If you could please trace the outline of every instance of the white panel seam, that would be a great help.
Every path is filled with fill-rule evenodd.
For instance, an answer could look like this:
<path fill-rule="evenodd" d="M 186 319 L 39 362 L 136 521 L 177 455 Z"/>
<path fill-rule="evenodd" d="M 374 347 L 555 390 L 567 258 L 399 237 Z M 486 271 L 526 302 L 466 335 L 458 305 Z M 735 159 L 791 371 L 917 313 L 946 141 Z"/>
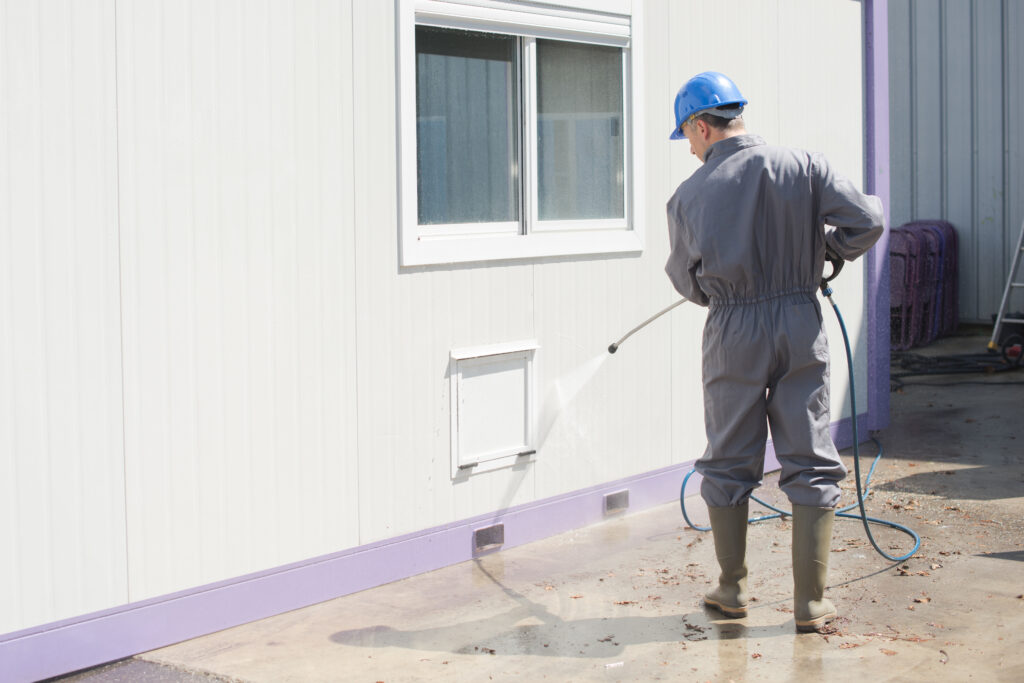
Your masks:
<path fill-rule="evenodd" d="M 119 335 L 120 345 L 119 354 L 121 377 L 121 453 L 123 500 L 123 525 L 125 556 L 125 600 L 129 602 L 131 595 L 131 571 L 129 559 L 130 547 L 128 516 L 129 505 L 127 461 L 126 409 L 125 326 L 123 263 L 122 246 L 121 186 L 120 105 L 120 76 L 118 68 L 119 61 L 118 0 L 113 0 L 112 26 L 113 38 L 113 73 L 115 130 L 114 134 L 115 156 L 115 197 L 116 211 Z"/>
<path fill-rule="evenodd" d="M 361 485 L 360 456 L 361 443 L 360 434 L 360 404 L 361 390 L 360 385 L 359 360 L 360 344 L 357 326 L 354 325 L 352 358 L 354 394 L 353 409 L 354 442 L 355 446 L 354 463 L 356 485 L 355 490 L 356 501 L 354 507 L 357 517 L 355 525 L 357 542 L 363 544 L 363 526 L 361 517 L 360 496 Z M 356 133 L 355 129 L 357 102 L 354 84 L 357 59 L 356 40 L 349 40 L 350 66 L 353 77 L 347 80 L 350 91 L 350 117 L 348 129 L 350 157 L 348 161 L 351 171 L 355 171 L 355 145 Z M 354 200 L 349 212 L 352 232 L 352 248 L 350 273 L 353 321 L 359 321 L 359 312 L 358 241 L 359 230 L 356 224 L 356 211 Z M 356 2 L 349 3 L 349 26 L 350 36 L 356 33 Z M 355 201 L 355 173 L 353 173 L 352 197 Z M 396 51 L 400 41 L 396 40 Z"/>

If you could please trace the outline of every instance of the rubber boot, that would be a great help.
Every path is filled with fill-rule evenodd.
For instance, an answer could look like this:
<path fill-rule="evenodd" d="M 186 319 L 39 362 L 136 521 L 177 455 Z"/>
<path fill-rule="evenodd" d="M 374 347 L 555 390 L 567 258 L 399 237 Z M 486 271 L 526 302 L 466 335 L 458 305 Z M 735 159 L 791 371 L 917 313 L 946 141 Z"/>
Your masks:
<path fill-rule="evenodd" d="M 745 557 L 749 502 L 745 502 L 739 506 L 708 506 L 717 559 L 721 569 L 718 587 L 706 594 L 704 600 L 706 605 L 716 609 L 728 618 L 741 618 L 746 616 L 748 603 L 747 588 L 747 569 Z"/>
<path fill-rule="evenodd" d="M 817 632 L 838 615 L 832 602 L 824 597 L 827 575 L 834 513 L 834 509 L 793 505 L 792 520 L 792 552 L 794 587 L 794 615 L 797 631 L 802 632 Z"/>

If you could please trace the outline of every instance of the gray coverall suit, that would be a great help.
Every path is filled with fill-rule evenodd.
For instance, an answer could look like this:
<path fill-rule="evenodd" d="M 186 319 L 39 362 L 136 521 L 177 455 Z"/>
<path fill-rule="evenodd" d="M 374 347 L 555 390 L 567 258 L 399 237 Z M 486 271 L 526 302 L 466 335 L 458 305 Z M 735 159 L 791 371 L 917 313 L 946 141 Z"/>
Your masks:
<path fill-rule="evenodd" d="M 740 506 L 762 482 L 768 423 L 781 469 L 780 486 L 794 505 L 834 508 L 840 497 L 838 483 L 847 474 L 830 435 L 828 344 L 816 291 L 823 273 L 826 248 L 848 261 L 866 252 L 882 234 L 884 217 L 880 199 L 862 194 L 849 181 L 835 174 L 821 155 L 769 145 L 757 135 L 739 135 L 716 142 L 705 152 L 705 163 L 679 186 L 667 205 L 671 252 L 665 271 L 680 294 L 709 308 L 703 335 L 703 380 L 707 449 L 695 467 L 703 476 L 701 494 L 709 506 Z M 836 228 L 826 233 L 825 224 Z"/>

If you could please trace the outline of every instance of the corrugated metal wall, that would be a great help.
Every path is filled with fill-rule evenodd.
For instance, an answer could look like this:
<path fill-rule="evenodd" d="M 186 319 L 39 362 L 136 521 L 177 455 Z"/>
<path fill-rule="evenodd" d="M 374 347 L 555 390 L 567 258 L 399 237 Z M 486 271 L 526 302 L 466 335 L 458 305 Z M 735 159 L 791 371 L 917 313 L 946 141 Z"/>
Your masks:
<path fill-rule="evenodd" d="M 1013 0 L 889 0 L 889 22 L 891 133 L 891 213 L 893 226 L 915 219 L 944 218 L 956 226 L 960 239 L 960 312 L 963 320 L 989 323 L 998 309 L 1010 261 L 1024 218 L 1024 132 L 1019 125 L 1024 97 L 1024 4 Z"/>
<path fill-rule="evenodd" d="M 698 166 L 685 143 L 668 142 L 674 91 L 694 71 L 712 68 L 730 72 L 750 99 L 748 126 L 771 141 L 821 150 L 850 178 L 862 178 L 862 51 L 858 2 L 739 2 L 730 21 L 694 30 L 688 6 L 668 0 L 644 1 L 644 101 L 635 104 L 646 131 L 644 203 L 647 245 L 641 257 L 592 257 L 399 269 L 398 258 L 394 3 L 365 0 L 190 0 L 0 0 L 0 493 L 0 633 L 246 574 L 653 470 L 699 457 L 704 447 L 699 354 L 703 309 L 684 306 L 630 340 L 563 412 L 532 464 L 451 481 L 448 367 L 450 349 L 536 338 L 539 394 L 599 354 L 626 330 L 676 299 L 662 268 L 668 252 L 663 205 L 676 185 Z M 848 268 L 839 294 L 864 380 L 864 286 L 860 268 Z M 794 92 L 848 104 L 821 117 Z M 834 417 L 850 415 L 842 377 L 833 386 Z M 809 61 L 806 35 L 831 36 Z"/>

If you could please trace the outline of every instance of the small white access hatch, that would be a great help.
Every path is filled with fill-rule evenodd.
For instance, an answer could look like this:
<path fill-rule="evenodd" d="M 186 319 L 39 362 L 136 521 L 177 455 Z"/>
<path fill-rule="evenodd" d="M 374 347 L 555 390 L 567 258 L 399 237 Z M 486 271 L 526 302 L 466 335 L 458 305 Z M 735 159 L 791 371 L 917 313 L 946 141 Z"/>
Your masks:
<path fill-rule="evenodd" d="M 535 452 L 533 429 L 533 364 L 537 343 L 531 340 L 487 346 L 451 350 L 450 380 L 452 477 L 485 471 L 514 464 L 532 457 Z"/>

